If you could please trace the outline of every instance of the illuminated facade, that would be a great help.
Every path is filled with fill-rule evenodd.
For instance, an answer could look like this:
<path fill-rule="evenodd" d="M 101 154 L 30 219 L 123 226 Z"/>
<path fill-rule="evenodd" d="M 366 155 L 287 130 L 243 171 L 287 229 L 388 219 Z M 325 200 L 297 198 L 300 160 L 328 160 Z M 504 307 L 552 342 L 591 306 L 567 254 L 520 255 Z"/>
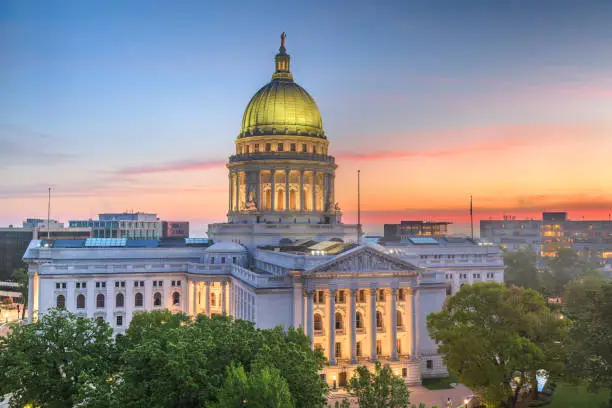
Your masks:
<path fill-rule="evenodd" d="M 358 365 L 380 360 L 386 362 L 410 384 L 419 384 L 424 377 L 445 376 L 447 371 L 426 328 L 426 314 L 440 310 L 448 290 L 450 269 L 418 257 L 419 252 L 436 250 L 419 247 L 388 248 L 374 243 L 363 243 L 357 238 L 358 226 L 342 223 L 339 206 L 335 203 L 334 188 L 336 164 L 328 152 L 329 143 L 323 130 L 321 117 L 312 97 L 293 81 L 283 36 L 272 81 L 257 92 L 246 108 L 234 155 L 228 160 L 228 222 L 209 225 L 209 237 L 215 244 L 188 238 L 177 247 L 147 247 L 147 240 L 105 239 L 96 238 L 77 244 L 48 245 L 43 241 L 32 241 L 24 257 L 30 273 L 29 320 L 50 308 L 60 306 L 82 315 L 106 319 L 116 332 L 124 331 L 136 312 L 165 308 L 194 315 L 224 313 L 254 322 L 258 328 L 299 326 L 325 354 L 330 364 L 321 371 L 330 385 L 343 386 Z M 459 265 L 455 268 L 482 269 L 482 265 Z"/>

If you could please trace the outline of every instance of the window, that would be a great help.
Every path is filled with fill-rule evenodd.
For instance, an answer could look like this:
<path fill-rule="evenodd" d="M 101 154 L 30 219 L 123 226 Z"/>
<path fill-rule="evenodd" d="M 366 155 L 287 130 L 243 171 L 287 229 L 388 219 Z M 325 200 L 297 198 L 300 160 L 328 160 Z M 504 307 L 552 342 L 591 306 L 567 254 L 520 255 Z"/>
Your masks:
<path fill-rule="evenodd" d="M 82 287 L 84 290 L 86 287 L 86 282 L 82 282 L 81 288 Z"/>
<path fill-rule="evenodd" d="M 399 301 L 403 301 L 405 300 L 405 296 L 404 289 L 400 288 L 398 291 L 398 297 Z"/>
<path fill-rule="evenodd" d="M 58 295 L 56 299 L 56 306 L 58 309 L 62 309 L 65 308 L 65 296 L 63 295 Z"/>
<path fill-rule="evenodd" d="M 76 284 L 76 288 L 79 289 L 80 287 L 80 282 L 77 282 Z"/>
<path fill-rule="evenodd" d="M 96 282 L 96 288 L 106 288 L 106 282 L 98 282 L 100 281 Z"/>
<path fill-rule="evenodd" d="M 315 314 L 314 317 L 314 330 L 320 331 L 321 330 L 323 325 L 321 316 L 319 314 Z"/>
<path fill-rule="evenodd" d="M 139 292 L 135 294 L 135 307 L 143 307 L 143 294 Z"/>
<path fill-rule="evenodd" d="M 356 356 L 359 357 L 362 355 L 362 351 L 361 342 L 357 342 L 356 345 Z"/>
<path fill-rule="evenodd" d="M 211 293 L 210 296 L 210 298 L 211 306 L 215 306 L 216 304 L 216 297 L 215 293 Z"/>
<path fill-rule="evenodd" d="M 401 354 L 401 339 L 397 339 L 396 342 L 396 349 L 398 354 Z"/>
<path fill-rule="evenodd" d="M 62 282 L 62 289 L 66 289 L 67 285 L 66 282 Z"/>
<path fill-rule="evenodd" d="M 140 281 L 140 287 L 144 287 L 145 285 L 144 286 L 144 281 Z"/>
<path fill-rule="evenodd" d="M 105 306 L 105 298 L 103 294 L 98 294 L 96 298 L 96 307 L 99 308 L 104 308 Z"/>
<path fill-rule="evenodd" d="M 290 146 L 291 153 L 292 152 L 296 152 L 296 144 L 294 143 L 293 142 Z"/>
<path fill-rule="evenodd" d="M 307 146 L 306 144 L 302 144 L 302 152 L 306 153 L 307 151 Z"/>
<path fill-rule="evenodd" d="M 77 309 L 84 309 L 85 307 L 85 296 L 82 294 L 81 294 L 77 296 L 76 305 L 77 305 Z"/>
<path fill-rule="evenodd" d="M 118 293 L 116 296 L 116 307 L 124 307 L 124 296 L 122 293 Z"/>
<path fill-rule="evenodd" d="M 277 151 L 281 152 L 284 151 L 284 147 L 283 143 L 278 143 L 277 147 Z"/>
<path fill-rule="evenodd" d="M 270 143 L 266 143 L 265 147 L 266 151 L 266 152 L 270 152 L 271 150 L 271 145 Z"/>
<path fill-rule="evenodd" d="M 215 257 L 213 257 L 215 256 L 211 257 L 211 264 L 214 264 L 215 262 Z"/>
<path fill-rule="evenodd" d="M 254 152 L 259 152 L 259 144 L 254 144 Z"/>
<path fill-rule="evenodd" d="M 60 282 L 56 282 L 56 289 L 60 289 L 61 287 L 61 283 Z"/>
<path fill-rule="evenodd" d="M 377 355 L 381 355 L 382 353 L 382 342 L 381 340 L 377 340 L 376 345 L 376 351 Z"/>
<path fill-rule="evenodd" d="M 153 281 L 153 287 L 157 287 L 157 281 Z"/>
<path fill-rule="evenodd" d="M 335 357 L 337 358 L 341 358 L 341 343 L 339 342 L 338 341 L 335 345 Z"/>
<path fill-rule="evenodd" d="M 123 325 L 123 317 L 122 315 L 118 315 L 117 317 L 116 315 L 116 327 L 117 325 L 119 327 Z"/>
<path fill-rule="evenodd" d="M 356 328 L 361 329 L 363 328 L 363 318 L 360 312 L 357 312 L 355 316 L 356 316 L 356 322 L 355 320 L 356 325 Z"/>
<path fill-rule="evenodd" d="M 180 304 L 180 293 L 178 292 L 174 292 L 172 296 L 173 298 L 173 305 L 175 306 L 179 306 Z"/>
<path fill-rule="evenodd" d="M 335 316 L 335 326 L 336 330 L 341 330 L 344 328 L 343 321 L 343 317 L 340 313 L 336 313 Z"/>
<path fill-rule="evenodd" d="M 385 293 L 384 289 L 380 289 L 378 292 L 379 298 L 378 300 L 381 302 L 384 302 L 385 300 Z"/>
<path fill-rule="evenodd" d="M 379 328 L 383 328 L 383 317 L 381 312 L 379 311 L 377 311 L 376 314 L 376 327 Z"/>
<path fill-rule="evenodd" d="M 121 281 L 121 287 L 124 288 L 125 286 L 126 281 L 125 283 L 125 281 Z"/>
<path fill-rule="evenodd" d="M 139 281 L 134 281 L 134 287 L 138 287 L 139 285 Z"/>
<path fill-rule="evenodd" d="M 361 303 L 365 303 L 366 300 L 365 299 L 366 295 L 365 297 L 365 290 L 359 290 L 359 302 Z"/>
<path fill-rule="evenodd" d="M 233 258 L 232 256 L 232 263 L 235 264 L 237 259 L 236 259 L 235 255 Z"/>
<path fill-rule="evenodd" d="M 403 325 L 402 316 L 400 311 L 396 311 L 396 324 L 398 328 L 401 328 Z"/>
<path fill-rule="evenodd" d="M 162 302 L 162 297 L 161 293 L 157 292 L 154 295 L 154 299 L 153 306 L 157 306 L 157 307 L 161 306 Z"/>
<path fill-rule="evenodd" d="M 115 281 L 115 286 L 117 289 L 120 285 L 120 282 L 119 281 Z"/>
<path fill-rule="evenodd" d="M 318 303 L 321 304 L 325 302 L 325 295 L 323 291 L 320 291 L 318 292 L 319 296 Z"/>
<path fill-rule="evenodd" d="M 178 280 L 180 281 L 177 281 L 177 286 L 179 286 L 180 288 L 181 284 L 182 281 Z"/>
<path fill-rule="evenodd" d="M 335 297 L 336 303 L 345 303 L 345 297 L 344 290 L 339 290 L 336 295 Z"/>
<path fill-rule="evenodd" d="M 426 360 L 426 368 L 429 369 L 433 369 L 433 360 Z"/>
<path fill-rule="evenodd" d="M 224 264 L 225 264 L 226 258 L 225 257 L 221 257 L 221 263 Z"/>
<path fill-rule="evenodd" d="M 402 377 L 405 377 L 403 378 L 407 377 L 407 368 L 403 367 L 405 368 L 402 368 Z"/>
<path fill-rule="evenodd" d="M 176 281 L 172 280 L 174 281 L 171 281 L 171 285 L 173 288 L 176 284 Z"/>

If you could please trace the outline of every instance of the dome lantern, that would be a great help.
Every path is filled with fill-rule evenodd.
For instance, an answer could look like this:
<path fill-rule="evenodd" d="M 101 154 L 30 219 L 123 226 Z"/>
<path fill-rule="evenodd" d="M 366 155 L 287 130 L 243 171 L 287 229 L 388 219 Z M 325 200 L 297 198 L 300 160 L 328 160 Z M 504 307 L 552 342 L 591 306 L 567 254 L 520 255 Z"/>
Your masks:
<path fill-rule="evenodd" d="M 275 56 L 276 70 L 272 77 L 273 82 L 275 80 L 293 81 L 293 77 L 290 71 L 290 56 L 286 52 L 285 43 L 286 35 L 284 31 L 281 35 L 281 44 L 279 49 L 279 53 Z"/>

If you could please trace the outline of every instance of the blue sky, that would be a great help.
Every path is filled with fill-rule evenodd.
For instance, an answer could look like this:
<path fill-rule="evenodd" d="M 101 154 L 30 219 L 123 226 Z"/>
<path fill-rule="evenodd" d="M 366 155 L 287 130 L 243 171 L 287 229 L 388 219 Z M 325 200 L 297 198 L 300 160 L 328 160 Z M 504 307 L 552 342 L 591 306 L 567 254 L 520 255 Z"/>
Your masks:
<path fill-rule="evenodd" d="M 270 79 L 281 31 L 287 31 L 287 46 L 296 80 L 312 94 L 320 107 L 333 154 L 354 158 L 339 162 L 339 195 L 348 214 L 356 206 L 349 186 L 353 171 L 359 167 L 374 180 L 382 174 L 403 173 L 421 183 L 407 184 L 395 202 L 365 196 L 365 208 L 397 218 L 401 212 L 436 210 L 451 217 L 470 191 L 495 202 L 495 181 L 471 172 L 456 178 L 437 171 L 450 161 L 437 159 L 355 159 L 395 151 L 426 152 L 456 148 L 463 151 L 449 163 L 460 167 L 467 162 L 517 180 L 504 189 L 526 187 L 507 196 L 507 209 L 518 207 L 522 196 L 542 195 L 558 205 L 576 205 L 568 198 L 588 192 L 588 211 L 607 209 L 612 199 L 601 169 L 586 158 L 612 146 L 608 134 L 612 101 L 612 2 L 576 1 L 499 2 L 479 1 L 356 2 L 290 1 L 282 2 L 38 1 L 7 1 L 0 3 L 0 225 L 44 213 L 46 185 L 51 184 L 57 195 L 57 217 L 66 219 L 131 208 L 202 222 L 222 219 L 226 210 L 226 179 L 223 167 L 122 177 L 132 167 L 170 167 L 179 162 L 222 162 L 231 152 L 245 106 L 252 94 Z M 482 151 L 466 157 L 465 146 L 509 139 L 538 139 L 529 149 L 545 152 L 554 143 L 558 155 L 578 153 L 580 177 L 553 188 L 539 163 L 528 163 L 536 174 L 519 174 L 512 168 L 492 168 L 498 161 L 484 160 Z M 182 193 L 180 202 L 169 203 L 164 197 L 169 192 Z M 427 192 L 432 184 L 448 192 L 447 197 Z M 389 187 L 404 183 L 405 179 L 390 177 Z M 509 162 L 503 142 L 498 148 Z M 488 203 L 493 212 L 504 205 Z M 575 146 L 576 139 L 594 139 Z"/>

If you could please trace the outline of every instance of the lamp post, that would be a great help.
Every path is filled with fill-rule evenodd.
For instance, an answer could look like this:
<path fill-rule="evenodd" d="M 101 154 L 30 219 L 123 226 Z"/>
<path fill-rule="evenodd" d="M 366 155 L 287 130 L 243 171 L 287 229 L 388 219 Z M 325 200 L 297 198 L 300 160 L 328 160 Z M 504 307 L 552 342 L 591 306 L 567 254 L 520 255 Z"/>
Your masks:
<path fill-rule="evenodd" d="M 337 381 L 336 383 L 337 378 L 336 375 L 333 375 L 332 377 L 333 383 L 333 387 L 331 388 L 335 391 L 337 388 Z"/>

